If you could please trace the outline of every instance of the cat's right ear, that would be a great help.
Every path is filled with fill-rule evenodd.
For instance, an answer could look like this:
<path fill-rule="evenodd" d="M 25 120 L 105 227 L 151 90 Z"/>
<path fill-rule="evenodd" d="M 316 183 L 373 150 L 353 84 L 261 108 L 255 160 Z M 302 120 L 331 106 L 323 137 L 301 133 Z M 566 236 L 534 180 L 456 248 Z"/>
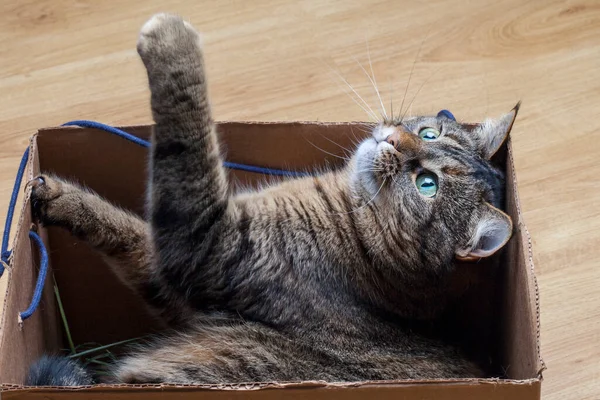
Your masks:
<path fill-rule="evenodd" d="M 521 102 L 519 102 L 511 111 L 498 119 L 489 119 L 480 124 L 474 129 L 473 134 L 477 136 L 477 142 L 481 156 L 485 159 L 489 159 L 497 152 L 508 136 L 511 130 L 519 110 Z"/>
<path fill-rule="evenodd" d="M 472 261 L 491 256 L 503 247 L 508 241 L 512 235 L 512 231 L 513 227 L 511 218 L 505 213 L 486 202 L 483 207 L 479 220 L 474 223 L 471 229 L 471 238 L 467 244 L 456 251 L 456 258 L 463 261 Z"/>

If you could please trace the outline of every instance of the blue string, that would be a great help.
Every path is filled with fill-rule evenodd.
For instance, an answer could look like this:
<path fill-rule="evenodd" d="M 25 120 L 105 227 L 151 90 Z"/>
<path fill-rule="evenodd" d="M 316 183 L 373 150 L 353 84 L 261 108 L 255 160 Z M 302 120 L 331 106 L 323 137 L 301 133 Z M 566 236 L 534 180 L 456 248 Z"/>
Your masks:
<path fill-rule="evenodd" d="M 1 249 L 1 255 L 0 257 L 3 262 L 7 264 L 11 253 L 8 249 L 10 233 L 14 212 L 16 205 L 19 190 L 29 156 L 29 146 L 24 153 L 19 166 L 16 177 L 7 212 L 7 217 L 5 223 Z M 0 277 L 4 272 L 4 265 L 0 263 Z"/>
<path fill-rule="evenodd" d="M 32 300 L 27 310 L 19 313 L 20 319 L 24 320 L 30 317 L 35 311 L 39 305 L 41 298 L 48 267 L 48 255 L 46 249 L 42 240 L 36 232 L 30 230 L 29 236 L 37 245 L 40 252 L 40 268 Z"/>
<path fill-rule="evenodd" d="M 75 120 L 63 124 L 63 126 L 77 126 L 102 130 L 113 134 L 146 148 L 150 146 L 149 142 L 114 127 L 93 121 L 83 120 Z M 224 167 L 231 169 L 239 170 L 267 175 L 293 177 L 300 177 L 309 176 L 309 173 L 283 170 L 249 165 L 242 164 L 231 162 L 224 162 Z"/>
<path fill-rule="evenodd" d="M 150 143 L 147 141 L 139 138 L 135 136 L 121 130 L 108 125 L 102 124 L 94 121 L 82 120 L 73 120 L 62 125 L 65 126 L 77 126 L 102 130 L 114 134 L 127 140 L 137 144 L 143 147 L 149 147 Z"/>
<path fill-rule="evenodd" d="M 445 117 L 454 121 L 456 121 L 456 119 L 452 113 L 448 110 L 442 109 L 444 110 L 439 111 L 437 115 L 437 117 Z"/>

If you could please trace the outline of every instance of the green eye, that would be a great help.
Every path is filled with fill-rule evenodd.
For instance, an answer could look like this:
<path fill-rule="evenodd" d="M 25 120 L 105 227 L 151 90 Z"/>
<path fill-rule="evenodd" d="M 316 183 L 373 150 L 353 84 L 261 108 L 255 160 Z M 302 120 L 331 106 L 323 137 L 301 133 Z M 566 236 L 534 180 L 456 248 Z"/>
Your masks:
<path fill-rule="evenodd" d="M 418 175 L 416 179 L 416 186 L 420 194 L 426 197 L 434 197 L 438 191 L 438 187 L 437 180 L 435 175 L 431 173 L 423 173 Z"/>
<path fill-rule="evenodd" d="M 419 137 L 423 139 L 424 140 L 429 141 L 437 139 L 440 135 L 440 133 L 437 129 L 428 127 L 424 128 L 419 131 Z"/>

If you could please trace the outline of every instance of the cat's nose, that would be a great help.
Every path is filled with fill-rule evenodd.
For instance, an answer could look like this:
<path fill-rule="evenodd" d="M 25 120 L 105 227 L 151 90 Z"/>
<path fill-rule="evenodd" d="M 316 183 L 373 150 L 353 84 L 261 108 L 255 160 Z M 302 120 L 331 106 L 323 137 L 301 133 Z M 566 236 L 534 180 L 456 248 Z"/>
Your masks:
<path fill-rule="evenodd" d="M 398 132 L 396 132 L 390 135 L 386 138 L 386 142 L 390 144 L 391 144 L 397 151 L 400 143 L 400 133 Z"/>
<path fill-rule="evenodd" d="M 418 151 L 421 144 L 419 138 L 415 135 L 409 132 L 406 132 L 402 130 L 398 130 L 386 138 L 386 142 L 390 144 L 398 151 Z"/>

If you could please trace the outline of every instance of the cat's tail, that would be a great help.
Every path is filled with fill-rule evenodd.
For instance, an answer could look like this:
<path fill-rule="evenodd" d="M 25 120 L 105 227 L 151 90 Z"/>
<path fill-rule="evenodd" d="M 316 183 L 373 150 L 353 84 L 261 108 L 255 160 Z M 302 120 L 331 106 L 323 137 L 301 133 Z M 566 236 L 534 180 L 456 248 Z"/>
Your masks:
<path fill-rule="evenodd" d="M 31 365 L 25 384 L 29 386 L 85 386 L 94 384 L 92 377 L 88 371 L 76 361 L 67 357 L 59 356 L 48 356 L 44 355 Z"/>

